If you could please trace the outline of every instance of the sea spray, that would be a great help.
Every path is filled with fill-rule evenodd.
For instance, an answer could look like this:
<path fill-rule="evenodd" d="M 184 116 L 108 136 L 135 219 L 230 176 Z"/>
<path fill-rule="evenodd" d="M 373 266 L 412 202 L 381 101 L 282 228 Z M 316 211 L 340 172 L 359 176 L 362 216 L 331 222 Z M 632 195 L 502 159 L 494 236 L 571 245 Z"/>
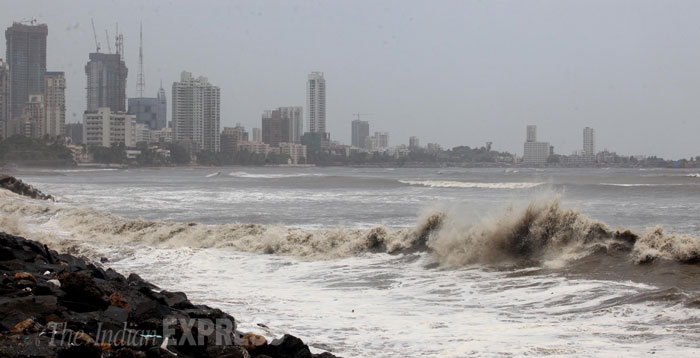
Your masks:
<path fill-rule="evenodd" d="M 254 253 L 293 256 L 311 260 L 334 259 L 375 252 L 394 253 L 429 251 L 441 266 L 451 268 L 474 264 L 513 265 L 537 265 L 552 260 L 567 261 L 611 250 L 629 252 L 631 261 L 638 263 L 647 263 L 658 259 L 673 260 L 686 263 L 697 262 L 700 257 L 700 239 L 685 235 L 665 234 L 662 228 L 652 228 L 639 238 L 628 230 L 620 231 L 611 229 L 603 223 L 586 217 L 577 210 L 562 208 L 560 197 L 536 199 L 523 209 L 507 208 L 501 215 L 484 218 L 472 224 L 458 213 L 430 211 L 421 216 L 416 227 L 396 230 L 380 226 L 367 230 L 339 228 L 335 229 L 306 230 L 275 225 L 243 224 L 238 223 L 214 225 L 174 222 L 159 222 L 125 218 L 91 209 L 28 199 L 4 191 L 0 193 L 0 222 L 4 231 L 31 236 L 28 226 L 48 222 L 64 234 L 48 233 L 33 238 L 66 248 L 76 248 L 76 243 L 85 242 L 124 245 L 136 244 L 166 247 L 225 248 Z"/>

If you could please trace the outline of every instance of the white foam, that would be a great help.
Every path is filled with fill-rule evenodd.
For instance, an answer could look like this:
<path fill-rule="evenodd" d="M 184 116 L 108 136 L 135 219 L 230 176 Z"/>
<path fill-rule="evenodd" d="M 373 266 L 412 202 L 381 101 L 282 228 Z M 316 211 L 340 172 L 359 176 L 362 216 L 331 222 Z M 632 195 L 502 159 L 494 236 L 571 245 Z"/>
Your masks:
<path fill-rule="evenodd" d="M 303 177 L 316 176 L 326 176 L 323 174 L 299 173 L 283 174 L 257 174 L 240 171 L 232 172 L 227 175 L 234 177 L 247 178 L 274 179 L 285 178 Z"/>
<path fill-rule="evenodd" d="M 437 188 L 470 188 L 493 189 L 527 189 L 536 187 L 545 184 L 538 182 L 512 182 L 508 183 L 504 182 L 498 183 L 476 182 L 447 181 L 443 180 L 399 180 L 399 182 L 410 185 L 423 186 Z"/>

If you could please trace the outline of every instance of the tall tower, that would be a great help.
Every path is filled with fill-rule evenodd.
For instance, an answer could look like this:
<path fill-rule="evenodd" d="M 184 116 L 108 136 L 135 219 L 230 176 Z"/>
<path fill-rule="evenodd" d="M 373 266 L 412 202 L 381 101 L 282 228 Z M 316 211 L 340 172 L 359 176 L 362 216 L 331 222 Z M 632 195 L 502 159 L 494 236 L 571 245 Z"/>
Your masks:
<path fill-rule="evenodd" d="M 87 110 L 91 112 L 97 111 L 98 108 L 106 107 L 110 108 L 113 112 L 126 112 L 126 85 L 128 70 L 120 54 L 89 53 L 90 60 L 85 67 L 85 71 L 87 78 Z"/>
<path fill-rule="evenodd" d="M 220 88 L 209 83 L 206 77 L 194 78 L 191 73 L 185 71 L 181 72 L 181 81 L 173 83 L 172 91 L 172 103 L 173 139 L 177 141 L 186 141 L 192 143 L 195 151 L 207 151 L 218 152 L 220 148 Z"/>
<path fill-rule="evenodd" d="M 526 142 L 537 142 L 537 136 L 536 134 L 537 130 L 536 125 L 527 125 L 526 134 Z"/>
<path fill-rule="evenodd" d="M 11 96 L 10 115 L 12 119 L 22 116 L 22 109 L 29 100 L 29 95 L 43 93 L 44 87 L 44 75 L 46 71 L 46 49 L 48 28 L 46 24 L 35 25 L 33 20 L 30 25 L 16 22 L 6 30 L 6 60 L 10 70 L 10 86 Z"/>
<path fill-rule="evenodd" d="M 167 127 L 167 101 L 166 94 L 161 81 L 160 88 L 157 96 L 158 104 L 158 124 L 160 129 Z"/>
<path fill-rule="evenodd" d="M 326 86 L 323 72 L 313 72 L 308 75 L 307 88 L 307 118 L 309 132 L 314 133 L 326 133 Z"/>
<path fill-rule="evenodd" d="M 136 89 L 137 93 L 137 97 L 142 98 L 144 93 L 145 87 L 145 78 L 143 66 L 143 44 L 142 27 L 141 23 L 140 30 L 140 34 L 139 57 L 139 67 L 137 77 Z M 162 90 L 162 85 L 161 88 Z"/>
<path fill-rule="evenodd" d="M 595 129 L 588 127 L 583 128 L 583 153 L 586 161 L 594 161 L 596 153 L 595 144 Z"/>
<path fill-rule="evenodd" d="M 47 72 L 44 77 L 45 83 L 45 88 L 44 97 L 46 121 L 45 133 L 53 137 L 64 136 L 65 118 L 66 107 L 65 104 L 65 96 L 66 82 L 64 72 Z"/>
<path fill-rule="evenodd" d="M 6 138 L 7 134 L 7 123 L 10 118 L 10 108 L 11 104 L 10 97 L 10 79 L 9 66 L 7 63 L 0 59 L 0 139 Z"/>

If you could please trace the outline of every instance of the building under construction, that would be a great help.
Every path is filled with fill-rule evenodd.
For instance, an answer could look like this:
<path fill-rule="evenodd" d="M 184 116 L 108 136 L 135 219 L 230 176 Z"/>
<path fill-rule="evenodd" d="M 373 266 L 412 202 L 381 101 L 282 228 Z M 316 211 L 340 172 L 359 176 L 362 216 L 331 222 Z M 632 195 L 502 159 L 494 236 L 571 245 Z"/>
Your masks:
<path fill-rule="evenodd" d="M 44 81 L 44 76 L 46 72 L 46 48 L 48 32 L 48 28 L 46 24 L 35 25 L 33 20 L 30 25 L 16 22 L 6 30 L 6 60 L 10 70 L 11 105 L 10 112 L 11 119 L 21 117 L 23 108 L 28 101 L 30 95 L 43 93 Z"/>
<path fill-rule="evenodd" d="M 90 60 L 86 65 L 85 70 L 87 77 L 87 111 L 92 112 L 96 111 L 100 108 L 105 107 L 110 108 L 112 112 L 126 112 L 126 86 L 128 70 L 120 54 L 90 53 L 89 56 Z"/>

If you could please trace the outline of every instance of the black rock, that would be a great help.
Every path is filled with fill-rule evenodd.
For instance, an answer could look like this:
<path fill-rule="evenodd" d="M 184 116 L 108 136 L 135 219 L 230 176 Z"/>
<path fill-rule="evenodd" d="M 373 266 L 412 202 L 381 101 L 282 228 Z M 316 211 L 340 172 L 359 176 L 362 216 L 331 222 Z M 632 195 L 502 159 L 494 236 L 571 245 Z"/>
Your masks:
<path fill-rule="evenodd" d="M 102 310 L 106 309 L 109 304 L 108 298 L 103 290 L 97 285 L 92 277 L 77 273 L 68 273 L 60 279 L 62 285 L 61 289 L 67 293 L 65 300 L 62 300 L 62 304 L 70 303 L 75 310 L 85 312 L 92 307 Z"/>

